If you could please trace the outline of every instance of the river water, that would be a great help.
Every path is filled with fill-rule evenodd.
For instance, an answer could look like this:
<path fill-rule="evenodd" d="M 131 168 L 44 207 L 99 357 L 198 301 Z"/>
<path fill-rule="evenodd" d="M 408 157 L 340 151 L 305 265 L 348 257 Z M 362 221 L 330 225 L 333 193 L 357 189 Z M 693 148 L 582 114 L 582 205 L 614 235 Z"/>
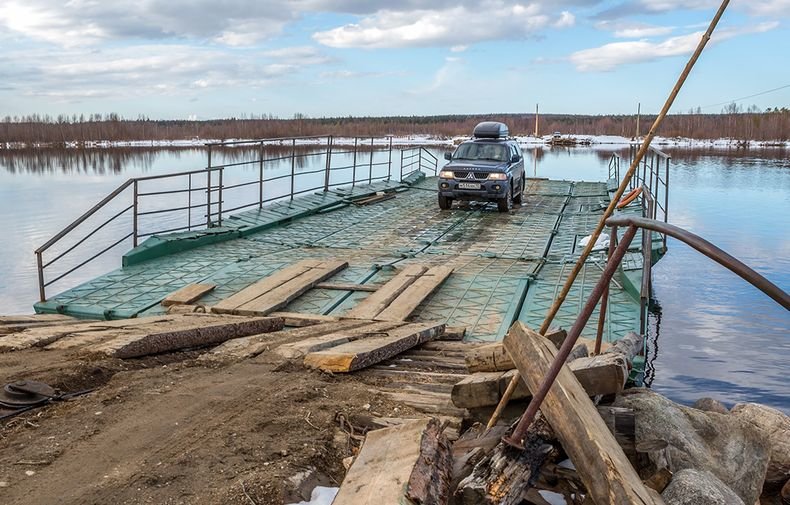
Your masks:
<path fill-rule="evenodd" d="M 678 401 L 690 403 L 702 396 L 711 396 L 729 404 L 747 400 L 771 405 L 790 413 L 790 388 L 787 381 L 790 359 L 790 313 L 730 272 L 670 238 L 669 251 L 653 270 L 654 290 L 661 312 L 652 316 L 648 348 L 649 378 L 652 387 Z M 199 149 L 140 149 L 0 152 L 0 221 L 5 225 L 0 252 L 0 314 L 29 313 L 38 293 L 33 250 L 129 177 L 196 169 L 206 165 L 206 152 Z M 786 291 L 790 290 L 790 160 L 785 150 L 713 150 L 671 149 L 669 221 L 706 238 L 745 262 Z M 596 181 L 606 179 L 608 161 L 614 148 L 525 149 L 529 174 L 541 177 Z M 120 250 L 97 260 L 81 280 L 79 271 L 70 281 L 75 283 L 119 265 Z"/>

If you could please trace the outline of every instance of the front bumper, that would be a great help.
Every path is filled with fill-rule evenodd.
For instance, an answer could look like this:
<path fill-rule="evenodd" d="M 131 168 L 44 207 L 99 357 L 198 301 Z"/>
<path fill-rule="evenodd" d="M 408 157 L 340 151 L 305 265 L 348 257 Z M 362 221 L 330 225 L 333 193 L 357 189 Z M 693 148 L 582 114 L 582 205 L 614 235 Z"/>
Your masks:
<path fill-rule="evenodd" d="M 438 185 L 439 195 L 445 197 L 462 200 L 494 200 L 502 198 L 506 196 L 510 190 L 510 184 L 508 180 L 502 181 L 489 180 L 475 181 L 472 184 L 480 184 L 480 189 L 469 189 L 460 187 L 461 184 L 469 184 L 471 181 L 451 179 L 440 179 Z"/>

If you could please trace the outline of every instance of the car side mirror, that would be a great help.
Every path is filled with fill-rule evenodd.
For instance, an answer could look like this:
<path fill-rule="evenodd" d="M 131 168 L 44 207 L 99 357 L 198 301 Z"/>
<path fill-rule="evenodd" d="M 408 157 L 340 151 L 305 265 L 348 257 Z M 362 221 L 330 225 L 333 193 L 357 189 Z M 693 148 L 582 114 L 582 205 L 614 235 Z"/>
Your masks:
<path fill-rule="evenodd" d="M 519 155 L 515 154 L 511 157 L 511 162 L 516 162 L 520 161 L 521 157 Z"/>
<path fill-rule="evenodd" d="M 445 152 L 444 155 L 445 160 L 446 160 L 450 161 L 452 158 L 452 153 L 450 152 Z"/>

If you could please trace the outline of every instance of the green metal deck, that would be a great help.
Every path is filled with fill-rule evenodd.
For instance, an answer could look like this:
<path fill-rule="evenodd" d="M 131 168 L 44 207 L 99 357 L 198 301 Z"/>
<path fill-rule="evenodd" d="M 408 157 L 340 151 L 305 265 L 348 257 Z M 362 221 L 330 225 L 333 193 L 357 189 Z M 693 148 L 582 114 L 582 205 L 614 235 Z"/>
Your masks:
<path fill-rule="evenodd" d="M 186 284 L 200 282 L 217 284 L 217 288 L 198 302 L 209 305 L 300 259 L 343 258 L 350 266 L 332 278 L 332 282 L 383 283 L 395 273 L 395 268 L 412 263 L 453 266 L 453 274 L 411 315 L 413 320 L 439 320 L 453 326 L 466 326 L 468 340 L 500 340 L 516 318 L 538 328 L 578 256 L 578 240 L 592 232 L 610 199 L 606 183 L 528 179 L 523 205 L 508 214 L 499 214 L 493 204 L 472 203 L 441 212 L 436 202 L 436 178 L 414 177 L 400 183 L 387 181 L 306 195 L 231 216 L 218 228 L 152 237 L 124 256 L 123 267 L 34 305 L 38 313 L 61 313 L 82 317 L 116 319 L 163 313 L 160 300 Z M 641 282 L 641 255 L 635 252 L 612 284 L 604 338 L 612 341 L 629 331 L 638 331 L 640 319 L 639 293 L 627 288 Z M 285 310 L 339 316 L 369 293 L 312 289 L 291 303 Z M 605 261 L 604 251 L 591 255 L 553 325 L 569 328 L 600 275 Z M 358 207 L 354 200 L 385 190 L 396 192 L 396 198 Z M 598 317 L 593 315 L 585 333 L 593 336 Z"/>

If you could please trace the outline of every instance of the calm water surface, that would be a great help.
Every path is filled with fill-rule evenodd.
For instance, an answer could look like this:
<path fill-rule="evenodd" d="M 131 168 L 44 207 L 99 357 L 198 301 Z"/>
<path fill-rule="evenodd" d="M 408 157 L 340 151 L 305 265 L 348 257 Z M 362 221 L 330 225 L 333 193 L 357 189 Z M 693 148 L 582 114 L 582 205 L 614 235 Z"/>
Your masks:
<path fill-rule="evenodd" d="M 790 389 L 787 376 L 790 369 L 790 314 L 744 281 L 680 243 L 670 240 L 668 253 L 654 269 L 654 292 L 662 311 L 652 317 L 648 357 L 653 388 L 681 402 L 690 403 L 702 396 L 711 396 L 730 404 L 742 401 L 757 401 L 790 412 Z M 0 314 L 27 313 L 38 296 L 33 250 L 129 177 L 199 168 L 205 165 L 205 152 L 195 149 L 176 150 L 103 150 L 65 153 L 43 152 L 12 153 L 0 151 L 0 219 L 4 225 L 0 262 Z M 786 291 L 790 290 L 790 159 L 785 151 L 674 150 L 671 177 L 669 221 L 703 236 L 739 258 Z M 593 181 L 606 179 L 610 149 L 526 149 L 529 174 L 538 176 Z M 121 250 L 97 261 L 82 276 L 72 277 L 75 283 L 118 266 Z"/>

